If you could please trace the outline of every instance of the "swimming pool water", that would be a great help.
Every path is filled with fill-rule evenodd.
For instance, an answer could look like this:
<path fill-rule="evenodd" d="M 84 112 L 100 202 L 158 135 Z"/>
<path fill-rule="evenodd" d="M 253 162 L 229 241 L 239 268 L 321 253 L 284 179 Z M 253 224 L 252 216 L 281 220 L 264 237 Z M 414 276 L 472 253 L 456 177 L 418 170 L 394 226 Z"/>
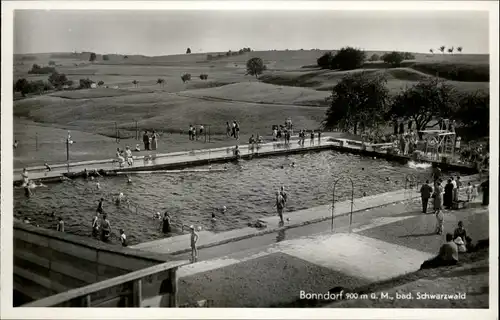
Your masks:
<path fill-rule="evenodd" d="M 354 180 L 354 198 L 372 195 L 404 188 L 404 178 L 410 174 L 415 175 L 420 182 L 430 178 L 430 169 L 418 169 L 385 160 L 332 151 L 319 152 L 288 156 L 256 159 L 234 163 L 213 165 L 213 169 L 227 166 L 228 171 L 207 173 L 203 172 L 166 174 L 160 173 L 131 175 L 132 183 L 128 185 L 126 176 L 102 177 L 92 181 L 78 180 L 65 182 L 35 189 L 33 197 L 26 199 L 22 189 L 14 189 L 14 217 L 29 217 L 33 223 L 46 228 L 54 228 L 58 216 L 64 217 L 66 232 L 89 237 L 91 233 L 91 220 L 95 213 L 99 198 L 111 193 L 117 195 L 121 192 L 133 203 L 138 203 L 154 211 L 169 211 L 175 226 L 186 225 L 201 226 L 204 230 L 221 231 L 243 227 L 261 217 L 276 215 L 275 202 L 275 192 L 283 184 L 288 194 L 287 211 L 294 211 L 331 203 L 333 184 L 336 179 L 345 175 Z M 161 222 L 152 218 L 151 212 L 130 210 L 123 204 L 119 207 L 107 200 L 104 209 L 108 214 L 116 239 L 120 228 L 124 228 L 131 244 L 159 239 L 165 237 L 161 232 Z M 336 190 L 336 198 L 341 201 L 349 198 L 351 191 L 349 184 L 339 183 Z M 217 222 L 211 222 L 212 212 L 216 214 Z M 222 214 L 219 209 L 223 206 L 227 207 L 226 213 Z M 96 181 L 101 185 L 101 191 L 97 190 Z M 49 217 L 53 211 L 57 217 Z M 295 161 L 296 167 L 290 166 Z"/>

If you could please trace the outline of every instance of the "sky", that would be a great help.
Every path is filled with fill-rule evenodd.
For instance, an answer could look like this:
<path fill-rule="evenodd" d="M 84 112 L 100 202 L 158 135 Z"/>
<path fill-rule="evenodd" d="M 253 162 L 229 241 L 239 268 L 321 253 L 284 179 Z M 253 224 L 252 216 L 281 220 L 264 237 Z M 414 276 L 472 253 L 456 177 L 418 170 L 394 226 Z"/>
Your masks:
<path fill-rule="evenodd" d="M 221 52 L 248 47 L 255 51 L 265 50 L 304 49 L 337 49 L 348 45 L 366 50 L 425 52 L 440 46 L 462 46 L 464 53 L 477 54 L 489 53 L 488 12 L 476 11 L 274 11 L 154 11 L 26 10 L 16 10 L 14 14 L 14 53 L 71 52 L 91 51 L 101 54 L 140 54 L 149 56 L 183 54 L 189 46 L 193 52 Z"/>

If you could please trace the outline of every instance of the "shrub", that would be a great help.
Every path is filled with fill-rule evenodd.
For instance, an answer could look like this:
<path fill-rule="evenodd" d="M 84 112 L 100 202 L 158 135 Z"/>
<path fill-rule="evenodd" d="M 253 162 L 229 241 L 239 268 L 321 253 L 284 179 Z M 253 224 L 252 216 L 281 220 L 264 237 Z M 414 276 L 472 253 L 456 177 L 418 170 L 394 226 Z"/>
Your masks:
<path fill-rule="evenodd" d="M 206 74 L 200 74 L 200 76 L 199 76 L 201 80 L 207 80 L 208 79 L 208 75 Z"/>
<path fill-rule="evenodd" d="M 27 72 L 30 74 L 51 74 L 57 71 L 56 70 L 54 67 L 41 67 L 37 64 L 33 64 L 32 69 Z"/>
<path fill-rule="evenodd" d="M 210 54 L 208 54 L 206 58 L 208 60 L 212 60 L 213 58 L 214 57 Z"/>
<path fill-rule="evenodd" d="M 324 54 L 319 58 L 317 60 L 317 65 L 322 68 L 324 69 L 328 69 L 331 67 L 332 59 L 333 61 L 333 56 L 331 52 L 329 52 Z"/>
<path fill-rule="evenodd" d="M 389 64 L 394 67 L 396 66 L 400 66 L 401 63 L 404 59 L 404 54 L 399 52 L 393 51 L 394 52 L 384 54 L 382 57 L 382 59 L 385 63 Z"/>
<path fill-rule="evenodd" d="M 191 53 L 191 49 L 189 48 L 187 48 L 186 53 L 186 54 L 190 54 Z"/>
<path fill-rule="evenodd" d="M 344 47 L 337 52 L 333 58 L 331 65 L 331 69 L 350 70 L 356 69 L 361 67 L 365 60 L 365 55 L 364 51 L 355 48 L 349 47 Z"/>
<path fill-rule="evenodd" d="M 24 96 L 29 93 L 35 93 L 42 94 L 44 91 L 48 91 L 53 89 L 53 87 L 50 83 L 39 80 L 30 82 L 23 78 L 17 80 L 14 85 L 14 92 L 19 92 Z"/>
<path fill-rule="evenodd" d="M 417 63 L 412 66 L 413 70 L 414 69 L 434 76 L 437 75 L 442 78 L 455 81 L 478 82 L 490 82 L 490 77 L 489 72 L 490 72 L 488 64 L 481 65 L 479 64 L 469 65 L 465 64 L 439 63 Z"/>
<path fill-rule="evenodd" d="M 129 58 L 126 54 L 124 57 L 124 59 L 128 59 Z"/>
<path fill-rule="evenodd" d="M 404 55 L 404 60 L 415 60 L 415 55 L 411 53 L 407 52 L 405 52 Z"/>
<path fill-rule="evenodd" d="M 102 57 L 104 61 L 108 61 L 109 60 L 109 56 L 107 55 L 103 55 L 103 57 Z"/>
<path fill-rule="evenodd" d="M 80 79 L 79 82 L 79 88 L 82 89 L 86 89 L 91 88 L 91 85 L 95 82 L 91 80 L 87 78 L 88 79 Z"/>
<path fill-rule="evenodd" d="M 229 50 L 226 54 L 226 56 L 231 56 L 231 50 Z"/>
<path fill-rule="evenodd" d="M 49 61 L 48 65 L 49 63 L 49 66 L 55 66 L 56 65 L 55 61 L 51 61 L 53 60 Z"/>
<path fill-rule="evenodd" d="M 380 60 L 380 56 L 378 54 L 374 54 L 370 57 L 369 61 L 378 61 Z"/>
<path fill-rule="evenodd" d="M 90 56 L 89 60 L 90 62 L 94 62 L 97 58 L 96 54 L 93 52 L 89 54 L 91 55 Z"/>
<path fill-rule="evenodd" d="M 100 86 L 104 85 L 104 83 L 101 79 L 101 81 L 98 81 L 97 85 Z"/>
<path fill-rule="evenodd" d="M 191 80 L 191 74 L 187 73 L 185 75 L 184 73 L 181 77 L 181 79 L 183 82 L 184 83 Z"/>
<path fill-rule="evenodd" d="M 48 80 L 50 84 L 52 84 L 56 89 L 60 89 L 64 86 L 69 84 L 70 83 L 65 74 L 55 72 L 51 74 Z"/>

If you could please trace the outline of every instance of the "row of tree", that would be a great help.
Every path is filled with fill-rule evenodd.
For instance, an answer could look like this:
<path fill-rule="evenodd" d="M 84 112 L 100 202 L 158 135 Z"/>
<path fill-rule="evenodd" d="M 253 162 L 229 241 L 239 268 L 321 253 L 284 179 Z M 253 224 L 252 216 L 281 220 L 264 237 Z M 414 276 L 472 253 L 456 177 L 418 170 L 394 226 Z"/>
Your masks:
<path fill-rule="evenodd" d="M 387 122 L 393 122 L 397 120 L 412 120 L 418 130 L 424 130 L 433 119 L 440 118 L 445 118 L 457 120 L 461 127 L 469 130 L 480 136 L 487 136 L 489 132 L 489 95 L 481 91 L 473 93 L 458 93 L 454 87 L 443 81 L 433 78 L 422 81 L 412 87 L 407 88 L 395 96 L 391 96 L 386 85 L 387 81 L 383 75 L 374 76 L 365 72 L 347 75 L 333 88 L 330 107 L 327 111 L 323 125 L 328 129 L 335 128 L 347 131 L 352 130 L 356 135 L 360 129 L 376 131 L 386 126 Z"/>
<path fill-rule="evenodd" d="M 237 51 L 232 51 L 230 50 L 224 54 L 224 53 L 217 54 L 211 55 L 213 54 L 207 54 L 206 59 L 209 61 L 218 59 L 226 57 L 233 56 L 241 55 L 245 53 L 253 51 L 250 49 L 252 48 L 243 48 Z"/>
<path fill-rule="evenodd" d="M 438 48 L 438 52 L 439 51 L 444 54 L 446 51 L 446 46 L 443 45 Z M 450 46 L 447 50 L 448 53 L 452 54 L 454 51 L 455 49 L 453 45 L 451 48 Z M 462 46 L 458 46 L 456 49 L 459 53 L 462 53 L 463 49 L 463 47 Z M 428 50 L 430 51 L 429 52 L 433 54 L 434 53 L 434 49 L 432 48 Z"/>
<path fill-rule="evenodd" d="M 362 50 L 350 47 L 344 47 L 334 54 L 331 52 L 327 52 L 317 59 L 317 65 L 323 69 L 342 70 L 351 70 L 361 68 L 366 60 L 366 53 Z M 374 54 L 370 57 L 369 61 L 379 61 L 381 60 L 392 66 L 399 66 L 403 60 L 414 60 L 415 56 L 411 53 L 407 52 L 398 52 L 394 51 L 389 53 L 386 53 L 381 56 Z"/>

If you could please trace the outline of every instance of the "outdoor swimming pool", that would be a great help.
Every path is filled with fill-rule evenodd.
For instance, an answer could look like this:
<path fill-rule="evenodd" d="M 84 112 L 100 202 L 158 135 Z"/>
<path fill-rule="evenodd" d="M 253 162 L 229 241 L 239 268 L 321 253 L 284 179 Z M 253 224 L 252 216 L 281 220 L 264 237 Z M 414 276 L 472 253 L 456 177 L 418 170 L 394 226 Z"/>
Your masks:
<path fill-rule="evenodd" d="M 275 215 L 275 192 L 283 184 L 288 194 L 287 211 L 294 211 L 330 203 L 332 199 L 332 185 L 335 180 L 344 175 L 351 177 L 354 182 L 354 194 L 356 198 L 365 195 L 372 195 L 404 188 L 404 178 L 411 173 L 420 181 L 430 178 L 430 169 L 422 168 L 418 169 L 385 160 L 332 151 L 325 151 L 296 155 L 256 159 L 226 164 L 228 171 L 207 173 L 203 172 L 172 174 L 131 174 L 132 184 L 127 184 L 127 176 L 104 177 L 91 181 L 79 180 L 53 184 L 35 189 L 32 198 L 25 198 L 23 189 L 14 189 L 14 217 L 29 217 L 33 223 L 48 228 L 54 228 L 57 218 L 49 217 L 52 212 L 64 219 L 67 233 L 90 236 L 91 224 L 99 198 L 105 194 L 117 194 L 121 192 L 133 202 L 159 212 L 170 211 L 174 224 L 202 226 L 204 230 L 220 231 L 244 227 L 261 217 Z M 160 229 L 161 222 L 153 219 L 151 213 L 130 211 L 123 205 L 119 207 L 107 200 L 104 209 L 108 214 L 115 236 L 120 228 L 124 228 L 131 244 L 165 238 Z M 347 183 L 339 183 L 336 192 L 339 200 L 349 199 L 351 190 Z M 228 207 L 224 216 L 217 210 L 223 206 Z M 211 222 L 212 212 L 216 212 L 217 222 Z M 95 185 L 98 180 L 101 187 L 100 192 Z M 223 168 L 224 163 L 212 167 Z M 296 167 L 290 166 L 295 161 Z"/>

